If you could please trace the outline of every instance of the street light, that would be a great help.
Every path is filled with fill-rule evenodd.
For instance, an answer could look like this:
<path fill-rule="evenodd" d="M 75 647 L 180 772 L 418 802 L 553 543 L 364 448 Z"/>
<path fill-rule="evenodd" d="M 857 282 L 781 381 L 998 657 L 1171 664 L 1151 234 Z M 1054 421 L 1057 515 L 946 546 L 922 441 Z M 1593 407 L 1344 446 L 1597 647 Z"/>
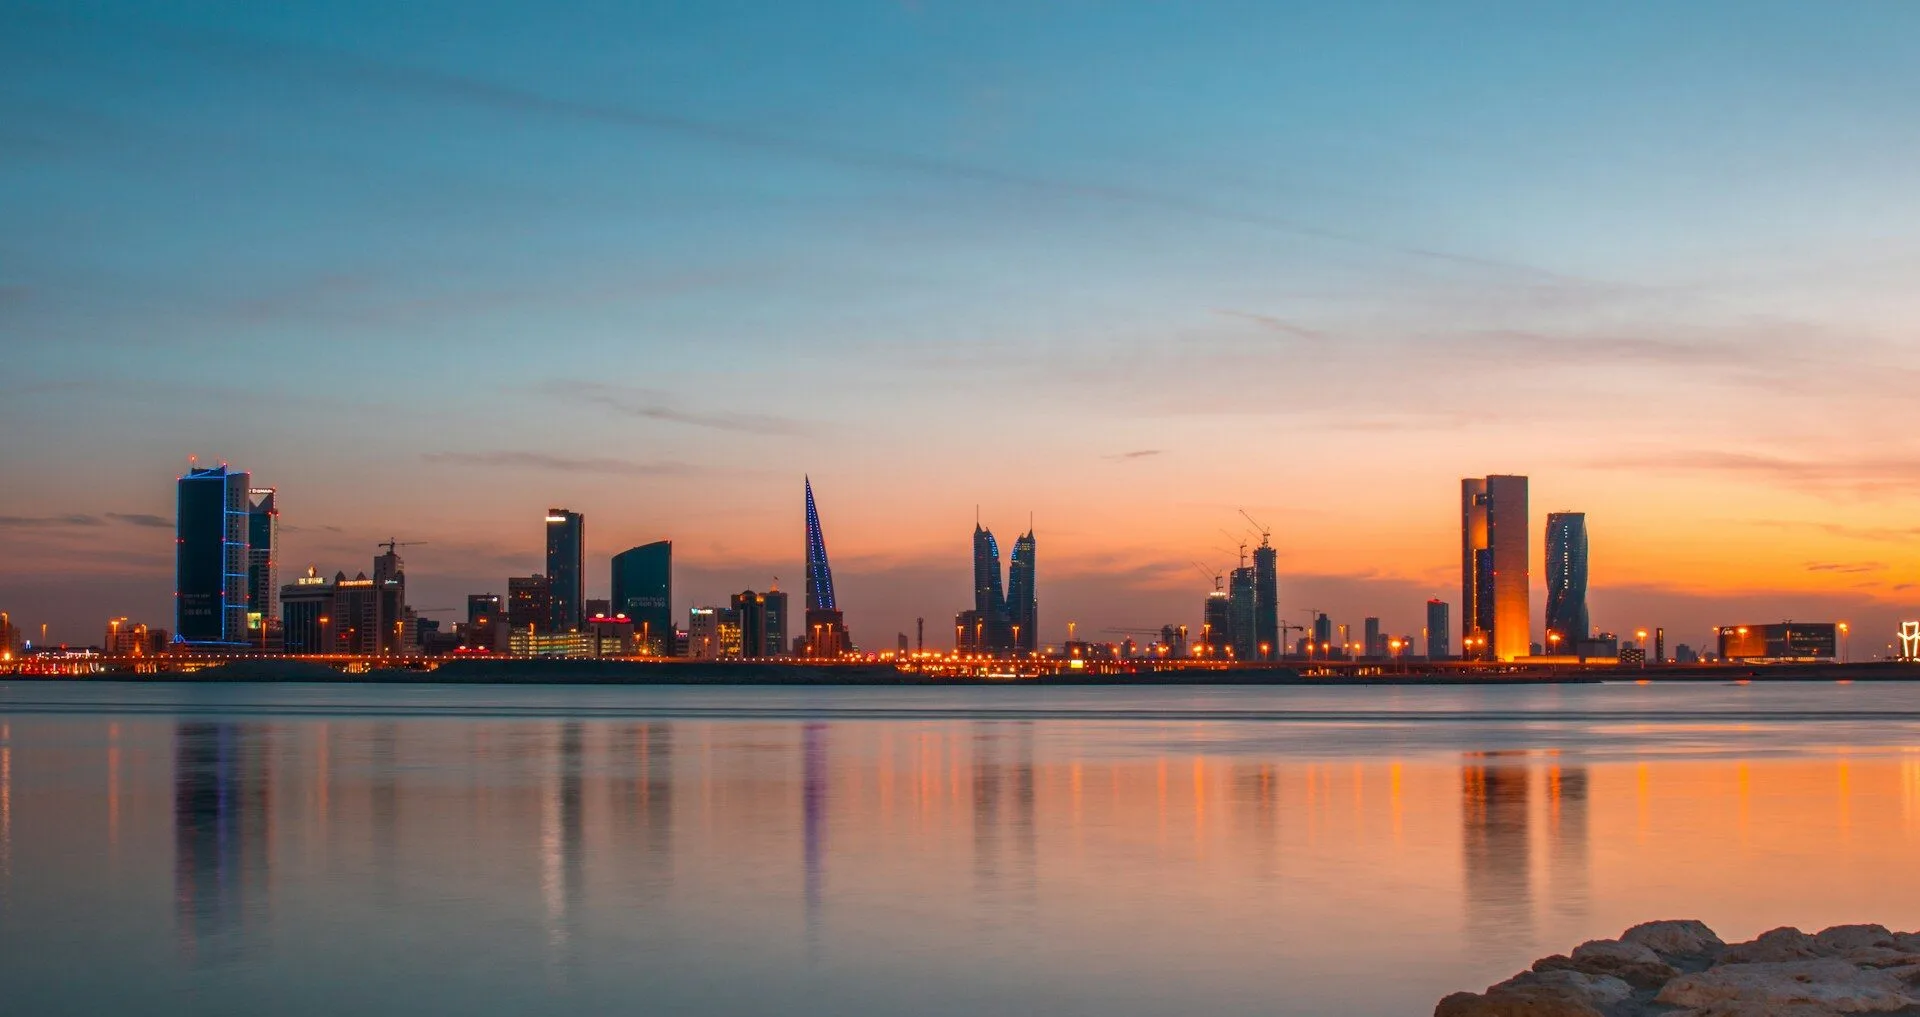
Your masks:
<path fill-rule="evenodd" d="M 1842 664 L 1848 663 L 1850 658 L 1850 632 L 1848 623 L 1842 621 L 1837 626 L 1842 638 Z"/>

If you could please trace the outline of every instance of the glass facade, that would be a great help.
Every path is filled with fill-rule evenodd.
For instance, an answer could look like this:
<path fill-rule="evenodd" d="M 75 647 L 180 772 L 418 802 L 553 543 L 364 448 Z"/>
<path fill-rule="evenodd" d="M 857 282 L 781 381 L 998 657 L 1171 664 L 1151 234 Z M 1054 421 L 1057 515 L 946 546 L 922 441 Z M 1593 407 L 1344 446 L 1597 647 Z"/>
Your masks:
<path fill-rule="evenodd" d="M 1498 475 L 1462 480 L 1463 657 L 1509 661 L 1531 653 L 1529 565 L 1530 542 L 1529 531 L 1528 479 L 1524 476 Z"/>
<path fill-rule="evenodd" d="M 1547 601 L 1545 623 L 1547 634 L 1559 636 L 1558 648 L 1572 651 L 1591 634 L 1587 602 L 1588 580 L 1588 537 L 1584 513 L 1561 512 L 1548 515 L 1546 534 Z"/>
<path fill-rule="evenodd" d="M 248 643 L 249 579 L 249 474 L 231 471 L 224 465 L 210 468 L 192 468 L 178 481 L 176 527 L 176 607 L 175 628 L 178 638 L 189 643 L 240 645 Z"/>
<path fill-rule="evenodd" d="M 547 579 L 550 585 L 550 614 L 546 631 L 557 632 L 573 632 L 581 629 L 584 603 L 584 516 L 566 509 L 549 509 L 546 518 Z"/>
<path fill-rule="evenodd" d="M 672 607 L 672 545 L 670 541 L 658 541 L 629 549 L 613 557 L 611 578 L 612 610 L 633 620 L 636 635 L 647 645 L 647 653 L 657 655 L 670 653 L 674 630 Z"/>

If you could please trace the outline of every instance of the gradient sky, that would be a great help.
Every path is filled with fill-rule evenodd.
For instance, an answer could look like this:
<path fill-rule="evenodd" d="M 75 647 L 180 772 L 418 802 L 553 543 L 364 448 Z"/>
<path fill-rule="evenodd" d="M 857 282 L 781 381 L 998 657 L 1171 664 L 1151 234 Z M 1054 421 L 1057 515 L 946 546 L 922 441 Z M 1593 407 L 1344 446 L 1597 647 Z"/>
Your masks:
<path fill-rule="evenodd" d="M 1505 4 L 701 3 L 61 3 L 0 3 L 0 594 L 16 620 L 91 642 L 110 613 L 170 625 L 172 483 L 191 455 L 231 461 L 282 492 L 285 569 L 363 570 L 387 535 L 432 541 L 406 555 L 417 607 L 437 609 L 541 567 L 544 508 L 587 513 L 592 595 L 605 595 L 607 555 L 648 539 L 676 540 L 676 613 L 748 586 L 801 587 L 801 475 L 812 474 L 855 639 L 882 648 L 921 615 L 938 634 L 970 600 L 969 533 L 976 510 L 1007 544 L 1032 514 L 1039 531 L 1043 635 L 1198 619 L 1207 565 L 1230 566 L 1242 506 L 1275 530 L 1288 621 L 1312 607 L 1417 633 L 1427 596 L 1459 601 L 1458 477 L 1499 471 L 1532 476 L 1536 559 L 1548 510 L 1588 512 L 1596 627 L 1667 626 L 1670 642 L 1700 642 L 1715 622 L 1853 618 L 1856 657 L 1876 651 L 1920 599 L 1920 455 L 1911 395 L 1920 385 L 1919 7 L 1880 3 Z"/>

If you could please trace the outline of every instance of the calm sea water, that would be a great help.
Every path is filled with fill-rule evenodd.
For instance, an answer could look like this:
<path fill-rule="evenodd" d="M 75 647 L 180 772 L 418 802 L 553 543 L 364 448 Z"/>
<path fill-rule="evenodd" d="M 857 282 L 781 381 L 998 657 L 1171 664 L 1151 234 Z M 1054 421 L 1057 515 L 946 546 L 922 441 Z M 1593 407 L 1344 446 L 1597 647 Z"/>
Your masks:
<path fill-rule="evenodd" d="M 0 981 L 8 1013 L 512 1014 L 555 1011 L 769 1015 L 1423 1015 L 1448 990 L 1481 987 L 1548 953 L 1652 917 L 1701 917 L 1728 936 L 1857 920 L 1920 928 L 1920 685 L 1856 685 L 1326 689 L 719 689 L 98 685 L 0 683 Z"/>

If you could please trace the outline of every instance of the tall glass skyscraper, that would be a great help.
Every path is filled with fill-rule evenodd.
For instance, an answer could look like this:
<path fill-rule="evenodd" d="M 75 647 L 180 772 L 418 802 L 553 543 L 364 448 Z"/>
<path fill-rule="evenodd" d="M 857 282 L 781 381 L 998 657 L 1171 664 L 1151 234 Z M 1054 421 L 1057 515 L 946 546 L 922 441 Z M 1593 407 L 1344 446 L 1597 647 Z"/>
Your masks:
<path fill-rule="evenodd" d="M 176 548 L 176 608 L 175 631 L 178 638 L 188 643 L 242 645 L 248 643 L 250 474 L 231 471 L 224 465 L 207 468 L 190 467 L 177 484 Z"/>
<path fill-rule="evenodd" d="M 1009 563 L 1007 597 L 1013 649 L 1030 654 L 1038 649 L 1037 594 L 1035 565 L 1036 539 L 1031 529 L 1015 541 Z"/>
<path fill-rule="evenodd" d="M 612 557 L 611 594 L 613 612 L 627 615 L 633 622 L 635 634 L 647 642 L 649 654 L 662 655 L 670 652 L 675 633 L 672 609 L 672 541 L 658 541 L 630 549 Z"/>
<path fill-rule="evenodd" d="M 275 488 L 249 489 L 249 599 L 248 624 L 251 643 L 269 649 L 280 635 L 281 621 L 277 564 L 278 532 L 278 514 Z"/>
<path fill-rule="evenodd" d="M 1498 475 L 1462 480 L 1462 506 L 1463 658 L 1509 661 L 1530 654 L 1529 518 L 1528 480 L 1525 476 Z"/>
<path fill-rule="evenodd" d="M 1547 603 L 1545 621 L 1547 633 L 1560 636 L 1558 649 L 1577 653 L 1577 644 L 1589 638 L 1591 633 L 1587 602 L 1588 576 L 1588 537 L 1584 513 L 1559 512 L 1548 515 L 1546 533 Z"/>
<path fill-rule="evenodd" d="M 1003 651 L 1011 648 L 1011 625 L 1002 580 L 1000 554 L 994 534 L 977 523 L 973 538 L 973 562 L 975 609 L 979 620 L 985 627 L 983 650 Z"/>
<path fill-rule="evenodd" d="M 566 509 L 550 509 L 546 516 L 547 577 L 550 587 L 550 608 L 549 631 L 559 633 L 579 631 L 582 625 L 584 600 L 584 516 Z"/>
<path fill-rule="evenodd" d="M 1435 598 L 1427 601 L 1426 614 L 1427 622 L 1425 636 L 1427 657 L 1431 660 L 1445 659 L 1452 655 L 1450 629 L 1450 605 Z"/>

